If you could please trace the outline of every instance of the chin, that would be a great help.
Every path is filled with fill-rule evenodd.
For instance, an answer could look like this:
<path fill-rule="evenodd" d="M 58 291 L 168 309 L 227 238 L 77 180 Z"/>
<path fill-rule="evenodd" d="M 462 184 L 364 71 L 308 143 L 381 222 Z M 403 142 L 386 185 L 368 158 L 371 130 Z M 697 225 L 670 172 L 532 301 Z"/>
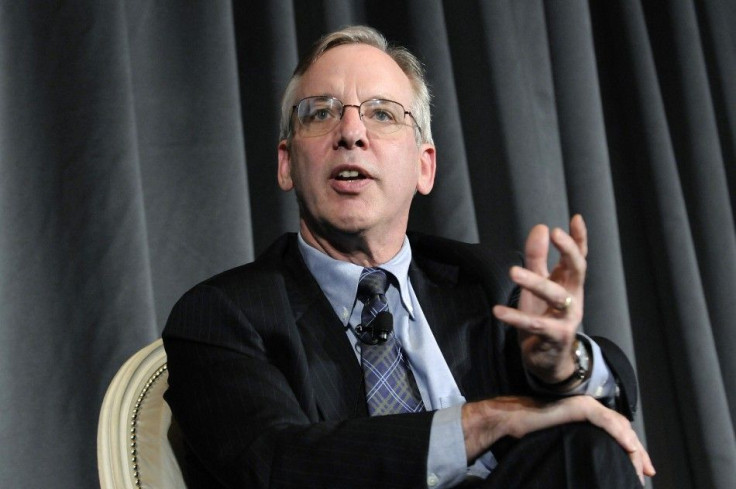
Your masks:
<path fill-rule="evenodd" d="M 367 228 L 356 223 L 346 223 L 338 225 L 332 227 L 335 231 L 345 235 L 356 236 L 360 236 Z"/>
<path fill-rule="evenodd" d="M 324 221 L 325 227 L 343 235 L 357 236 L 365 232 L 370 226 L 369 221 L 361 218 L 357 219 L 353 216 L 345 218 L 341 218 Z"/>

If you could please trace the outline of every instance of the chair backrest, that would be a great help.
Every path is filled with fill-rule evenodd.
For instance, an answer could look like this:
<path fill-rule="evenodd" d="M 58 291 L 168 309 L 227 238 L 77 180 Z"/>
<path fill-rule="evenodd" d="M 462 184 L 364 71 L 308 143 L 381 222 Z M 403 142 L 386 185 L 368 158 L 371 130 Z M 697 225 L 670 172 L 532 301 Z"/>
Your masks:
<path fill-rule="evenodd" d="M 98 425 L 97 452 L 99 477 L 102 489 L 164 488 L 169 489 L 186 488 L 181 468 L 181 439 L 176 425 L 172 424 L 171 411 L 162 396 L 167 386 L 168 373 L 166 363 L 166 355 L 160 338 L 130 357 L 116 374 L 106 392 L 102 406 Z"/>

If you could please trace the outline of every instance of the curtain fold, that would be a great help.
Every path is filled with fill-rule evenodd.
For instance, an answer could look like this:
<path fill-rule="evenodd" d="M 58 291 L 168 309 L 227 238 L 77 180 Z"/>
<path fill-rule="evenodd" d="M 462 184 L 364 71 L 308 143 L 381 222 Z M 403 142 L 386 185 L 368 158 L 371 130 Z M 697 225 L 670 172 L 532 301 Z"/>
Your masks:
<path fill-rule="evenodd" d="M 298 211 L 293 194 L 280 192 L 275 178 L 281 93 L 298 59 L 319 35 L 351 23 L 367 23 L 418 54 L 425 63 L 433 95 L 433 130 L 438 156 L 437 183 L 431 195 L 416 198 L 409 227 L 502 250 L 521 249 L 529 227 L 539 222 L 565 227 L 571 214 L 582 213 L 588 223 L 590 242 L 585 331 L 616 340 L 635 363 L 640 382 L 641 410 L 637 425 L 659 472 L 648 487 L 730 489 L 736 482 L 736 356 L 736 220 L 734 214 L 736 175 L 736 2 L 729 0 L 479 0 L 475 1 L 405 0 L 154 1 L 150 0 L 0 2 L 0 487 L 98 487 L 95 454 L 96 421 L 103 394 L 115 371 L 131 353 L 158 337 L 174 301 L 192 285 L 224 269 L 250 261 L 281 233 L 297 229 Z"/>
<path fill-rule="evenodd" d="M 458 110 L 459 101 L 453 73 L 453 58 L 451 53 L 444 8 L 438 3 L 429 4 L 418 0 L 408 3 L 408 18 L 415 19 L 402 42 L 413 45 L 417 56 L 424 60 L 432 60 L 433 68 L 427 75 L 433 96 L 433 116 L 432 127 L 442 127 L 441 131 L 433 131 L 433 138 L 436 144 L 438 165 L 436 181 L 444 183 L 435 187 L 429 196 L 415 199 L 411 223 L 411 227 L 430 233 L 470 242 L 479 242 L 474 193 L 472 187 L 472 176 L 468 164 L 463 136 L 462 120 Z M 391 32 L 398 38 L 406 29 L 400 26 Z M 446 202 L 453 202 L 449 207 Z"/>
<path fill-rule="evenodd" d="M 685 189 L 693 182 L 681 170 L 694 171 L 702 162 L 684 159 L 677 149 L 682 143 L 682 131 L 691 123 L 682 116 L 672 117 L 685 102 L 682 97 L 670 95 L 671 87 L 682 82 L 683 77 L 668 69 L 665 61 L 675 50 L 668 32 L 692 30 L 694 11 L 677 22 L 671 15 L 678 2 L 644 3 L 629 1 L 606 4 L 600 11 L 600 21 L 608 23 L 611 30 L 604 33 L 621 42 L 604 47 L 610 56 L 610 66 L 605 67 L 608 106 L 606 110 L 609 146 L 618 152 L 612 164 L 619 177 L 618 190 L 620 211 L 625 206 L 623 220 L 630 220 L 624 241 L 643 231 L 644 235 L 637 240 L 645 249 L 624 248 L 624 253 L 634 334 L 648 338 L 637 342 L 639 357 L 653 354 L 658 361 L 639 366 L 644 412 L 650 406 L 661 414 L 662 401 L 673 402 L 676 410 L 663 412 L 669 424 L 660 426 L 656 438 L 648 428 L 648 441 L 668 460 L 676 461 L 665 478 L 674 487 L 687 480 L 696 487 L 724 487 L 736 481 L 736 473 L 721 464 L 734 456 L 734 433 L 713 336 L 712 320 L 706 306 L 706 293 L 697 257 L 699 251 L 694 228 L 703 225 L 688 218 L 688 199 L 698 199 L 712 191 L 710 185 L 701 186 L 698 195 L 688 195 Z M 734 234 L 730 224 L 718 221 L 714 213 L 700 218 L 710 219 L 722 235 Z M 663 381 L 673 390 L 659 399 Z M 729 280 L 710 283 L 714 287 L 728 287 Z M 678 56 L 677 63 L 681 69 L 688 63 Z M 665 347 L 665 352 L 658 351 L 654 345 Z"/>
<path fill-rule="evenodd" d="M 191 285 L 215 272 L 253 259 L 253 232 L 249 199 L 249 181 L 247 172 L 232 10 L 227 3 L 192 2 L 182 6 L 175 3 L 139 1 L 128 5 L 127 33 L 131 51 L 130 59 L 136 134 L 135 146 L 139 155 L 148 237 L 157 310 L 157 326 L 163 324 L 173 303 L 187 284 Z"/>
<path fill-rule="evenodd" d="M 93 486 L 96 482 L 94 451 L 95 425 L 106 382 L 129 354 L 158 335 L 155 311 L 139 157 L 135 148 L 136 135 L 128 52 L 125 40 L 126 16 L 121 4 L 109 9 L 103 5 L 3 3 L 0 16 L 0 264 L 0 487 L 50 487 Z"/>
<path fill-rule="evenodd" d="M 597 265 L 589 269 L 587 280 L 587 300 L 597 305 L 586 312 L 586 329 L 589 333 L 607 336 L 633 354 L 633 343 L 621 254 L 621 241 L 615 204 L 614 186 L 611 173 L 599 79 L 596 67 L 596 56 L 590 12 L 585 1 L 546 5 L 548 30 L 557 115 L 559 119 L 559 134 L 567 197 L 571 214 L 584 213 L 590 229 L 590 260 Z"/>

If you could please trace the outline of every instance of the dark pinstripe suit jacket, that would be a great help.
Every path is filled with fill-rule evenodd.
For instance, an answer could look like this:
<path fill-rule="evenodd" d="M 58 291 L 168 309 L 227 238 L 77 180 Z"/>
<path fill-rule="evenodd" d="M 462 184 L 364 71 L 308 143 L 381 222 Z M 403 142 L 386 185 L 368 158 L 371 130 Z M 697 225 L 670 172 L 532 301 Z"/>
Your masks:
<path fill-rule="evenodd" d="M 368 418 L 362 385 L 362 373 L 340 321 L 306 267 L 297 248 L 296 234 L 283 235 L 255 262 L 227 271 L 191 289 L 174 307 L 163 334 L 169 364 L 169 388 L 165 396 L 187 442 L 187 475 L 191 487 L 319 487 L 423 487 L 426 483 L 426 458 L 432 413 Z M 511 393 L 528 394 L 513 330 L 497 322 L 490 313 L 493 304 L 514 302 L 515 287 L 508 277 L 508 267 L 520 261 L 518 255 L 501 258 L 478 246 L 421 235 L 410 235 L 413 253 L 410 278 L 425 315 L 463 395 L 469 400 Z M 616 346 L 598 339 L 624 390 L 620 410 L 631 417 L 635 403 L 636 382 L 630 364 Z"/>

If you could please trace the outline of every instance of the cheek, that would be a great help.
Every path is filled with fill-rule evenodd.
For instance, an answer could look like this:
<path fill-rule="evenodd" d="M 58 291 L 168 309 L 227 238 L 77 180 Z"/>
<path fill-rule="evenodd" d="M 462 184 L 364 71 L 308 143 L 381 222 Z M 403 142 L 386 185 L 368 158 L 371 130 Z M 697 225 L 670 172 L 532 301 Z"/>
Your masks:
<path fill-rule="evenodd" d="M 394 160 L 393 166 L 386 169 L 396 177 L 395 186 L 402 189 L 409 188 L 415 189 L 417 185 L 420 172 L 419 157 L 416 151 L 404 151 L 401 155 L 401 159 Z"/>
<path fill-rule="evenodd" d="M 321 182 L 319 170 L 315 167 L 306 164 L 306 161 L 302 160 L 301 164 L 292 168 L 292 180 L 294 184 L 294 190 L 302 204 L 306 204 L 310 209 L 320 205 L 320 202 L 326 198 L 326 187 Z"/>
<path fill-rule="evenodd" d="M 292 154 L 291 167 L 290 174 L 295 188 L 302 188 L 305 183 L 308 183 L 308 178 L 310 173 L 309 169 L 311 168 L 309 156 L 302 150 L 293 149 Z"/>

